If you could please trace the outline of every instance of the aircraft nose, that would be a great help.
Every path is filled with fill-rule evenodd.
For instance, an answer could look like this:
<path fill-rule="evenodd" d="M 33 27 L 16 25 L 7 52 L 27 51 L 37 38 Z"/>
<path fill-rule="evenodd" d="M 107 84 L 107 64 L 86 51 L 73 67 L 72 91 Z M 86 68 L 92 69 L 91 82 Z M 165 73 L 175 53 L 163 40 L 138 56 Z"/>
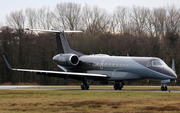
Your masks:
<path fill-rule="evenodd" d="M 177 77 L 176 73 L 172 70 L 171 72 L 171 76 L 175 78 L 176 80 L 177 78 Z"/>
<path fill-rule="evenodd" d="M 168 75 L 168 76 L 172 78 L 170 79 L 177 79 L 177 76 L 175 72 L 169 67 L 166 67 L 163 69 L 164 73 L 164 74 Z"/>
<path fill-rule="evenodd" d="M 175 72 L 174 75 L 177 80 L 177 76 Z"/>

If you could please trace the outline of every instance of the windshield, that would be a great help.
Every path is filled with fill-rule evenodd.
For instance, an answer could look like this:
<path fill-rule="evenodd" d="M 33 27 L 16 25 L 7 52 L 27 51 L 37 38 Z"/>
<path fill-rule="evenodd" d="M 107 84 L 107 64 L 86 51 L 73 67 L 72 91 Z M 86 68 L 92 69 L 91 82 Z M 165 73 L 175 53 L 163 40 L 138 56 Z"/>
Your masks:
<path fill-rule="evenodd" d="M 154 60 L 156 61 L 152 61 L 152 66 L 167 66 L 167 65 L 164 61 L 160 60 Z"/>
<path fill-rule="evenodd" d="M 152 61 L 152 65 L 155 66 L 162 66 L 161 62 L 159 61 Z"/>
<path fill-rule="evenodd" d="M 162 65 L 167 66 L 167 65 L 162 59 L 161 61 Z"/>

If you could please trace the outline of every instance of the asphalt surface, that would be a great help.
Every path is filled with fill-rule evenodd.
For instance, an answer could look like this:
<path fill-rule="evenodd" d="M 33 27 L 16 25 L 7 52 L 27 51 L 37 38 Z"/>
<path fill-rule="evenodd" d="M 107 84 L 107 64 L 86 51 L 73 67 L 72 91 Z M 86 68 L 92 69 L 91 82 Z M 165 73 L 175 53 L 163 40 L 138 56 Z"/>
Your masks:
<path fill-rule="evenodd" d="M 0 90 L 26 90 L 39 91 L 37 90 L 42 91 L 94 91 L 99 92 L 103 91 L 108 92 L 128 92 L 126 91 L 131 92 L 145 92 L 160 93 L 169 93 L 169 90 L 167 91 L 160 91 L 159 89 L 159 91 L 143 90 L 122 90 L 124 89 L 120 90 L 113 90 L 101 89 L 97 89 L 81 90 L 79 85 L 79 89 L 52 89 L 52 87 L 59 87 L 63 88 L 64 87 L 64 88 L 69 87 L 76 87 L 78 86 L 17 86 L 11 85 L 13 86 L 0 86 Z M 125 86 L 128 87 L 161 87 L 159 86 Z M 51 89 L 40 89 L 44 87 L 51 87 Z M 170 91 L 172 93 L 180 93 L 180 91 Z M 29 88 L 37 88 L 35 89 L 27 89 Z M 178 87 L 180 88 L 179 86 L 175 86 L 173 87 Z M 111 86 L 106 86 L 109 87 L 113 87 Z M 23 88 L 24 89 L 19 89 L 19 88 Z"/>

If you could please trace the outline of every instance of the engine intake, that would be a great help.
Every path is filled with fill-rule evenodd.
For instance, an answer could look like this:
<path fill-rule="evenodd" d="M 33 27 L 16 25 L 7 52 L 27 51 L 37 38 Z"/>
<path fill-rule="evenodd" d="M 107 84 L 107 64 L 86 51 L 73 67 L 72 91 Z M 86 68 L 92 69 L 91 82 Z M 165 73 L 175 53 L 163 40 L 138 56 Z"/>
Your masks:
<path fill-rule="evenodd" d="M 73 54 L 59 54 L 53 57 L 53 61 L 57 64 L 63 66 L 75 66 L 79 64 L 79 57 L 77 55 Z"/>

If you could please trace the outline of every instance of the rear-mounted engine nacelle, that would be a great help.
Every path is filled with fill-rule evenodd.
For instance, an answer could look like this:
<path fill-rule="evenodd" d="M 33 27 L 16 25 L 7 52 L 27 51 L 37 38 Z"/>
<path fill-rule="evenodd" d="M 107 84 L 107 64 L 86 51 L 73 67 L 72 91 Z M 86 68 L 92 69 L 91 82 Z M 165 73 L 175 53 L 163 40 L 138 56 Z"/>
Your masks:
<path fill-rule="evenodd" d="M 53 57 L 53 61 L 57 64 L 63 66 L 74 66 L 78 65 L 79 61 L 79 57 L 77 55 L 73 54 L 59 54 Z"/>

